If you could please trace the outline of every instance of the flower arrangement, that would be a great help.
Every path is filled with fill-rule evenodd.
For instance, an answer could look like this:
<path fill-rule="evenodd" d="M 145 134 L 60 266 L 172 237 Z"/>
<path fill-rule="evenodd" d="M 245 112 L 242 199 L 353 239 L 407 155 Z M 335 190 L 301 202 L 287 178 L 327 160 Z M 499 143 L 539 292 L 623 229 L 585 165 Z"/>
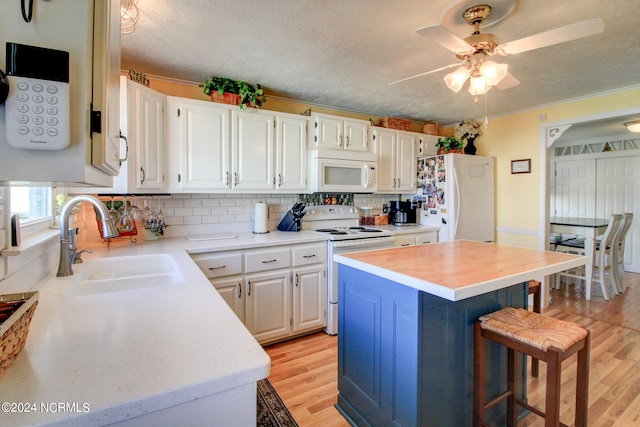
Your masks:
<path fill-rule="evenodd" d="M 456 137 L 462 140 L 475 139 L 477 136 L 482 135 L 482 131 L 481 127 L 479 123 L 473 120 L 464 120 L 456 127 L 455 132 Z"/>

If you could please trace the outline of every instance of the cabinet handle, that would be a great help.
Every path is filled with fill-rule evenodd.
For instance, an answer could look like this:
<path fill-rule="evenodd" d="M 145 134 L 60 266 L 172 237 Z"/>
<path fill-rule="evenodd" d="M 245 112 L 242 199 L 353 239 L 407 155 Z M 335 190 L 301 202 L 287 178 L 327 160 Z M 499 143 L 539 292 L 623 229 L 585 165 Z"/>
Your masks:
<path fill-rule="evenodd" d="M 239 291 L 238 294 L 238 298 L 240 299 L 242 294 L 242 290 L 241 283 L 239 283 L 238 286 Z"/>
<path fill-rule="evenodd" d="M 238 184 L 238 176 L 237 172 L 234 172 L 234 186 L 237 186 Z"/>
<path fill-rule="evenodd" d="M 247 287 L 247 296 L 250 296 L 251 294 L 251 283 L 249 280 Z"/>
<path fill-rule="evenodd" d="M 343 139 L 342 134 L 339 138 L 339 147 L 342 147 L 343 143 Z"/>
<path fill-rule="evenodd" d="M 401 182 L 399 177 L 397 180 L 397 188 L 399 189 L 401 185 Z"/>
<path fill-rule="evenodd" d="M 277 262 L 277 259 L 273 259 L 271 260 L 265 260 L 261 262 L 264 264 Z"/>
<path fill-rule="evenodd" d="M 299 276 L 300 275 L 296 274 L 295 279 L 295 287 L 298 287 Z"/>
<path fill-rule="evenodd" d="M 401 244 L 401 246 L 409 246 L 412 244 L 406 243 L 405 244 Z"/>
<path fill-rule="evenodd" d="M 140 167 L 141 177 L 140 185 L 144 184 L 145 178 L 145 172 L 143 168 L 144 167 Z"/>
<path fill-rule="evenodd" d="M 226 178 L 225 185 L 228 186 L 229 186 L 229 173 L 227 170 L 226 174 Z"/>
<path fill-rule="evenodd" d="M 282 184 L 282 175 L 280 174 L 278 174 L 278 186 L 279 188 Z"/>
<path fill-rule="evenodd" d="M 121 166 L 123 162 L 127 160 L 128 156 L 128 149 L 129 149 L 128 145 L 128 141 L 126 137 L 122 134 L 121 129 L 119 132 L 118 139 L 123 139 L 125 142 L 125 157 L 123 158 L 117 158 Z"/>
<path fill-rule="evenodd" d="M 177 180 L 179 184 L 181 181 L 181 174 L 178 174 Z"/>
<path fill-rule="evenodd" d="M 348 136 L 346 136 L 346 147 L 349 147 L 350 145 L 350 137 Z"/>
<path fill-rule="evenodd" d="M 396 185 L 396 178 L 391 179 L 393 180 L 393 183 L 392 188 L 395 188 L 393 189 L 397 188 Z"/>
<path fill-rule="evenodd" d="M 208 270 L 215 270 L 222 269 L 226 268 L 226 265 L 222 265 L 222 266 L 213 267 L 209 267 Z"/>
<path fill-rule="evenodd" d="M 310 255 L 303 255 L 303 258 L 312 258 L 316 256 L 317 255 L 314 254 Z"/>

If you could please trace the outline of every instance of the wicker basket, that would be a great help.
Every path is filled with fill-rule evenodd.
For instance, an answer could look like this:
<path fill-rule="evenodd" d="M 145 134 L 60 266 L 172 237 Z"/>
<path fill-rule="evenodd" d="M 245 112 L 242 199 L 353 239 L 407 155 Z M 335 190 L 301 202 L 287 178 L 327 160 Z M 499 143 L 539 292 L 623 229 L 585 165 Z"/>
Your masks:
<path fill-rule="evenodd" d="M 447 154 L 452 153 L 460 154 L 464 154 L 464 152 L 463 148 L 459 148 L 451 149 L 447 150 L 443 148 L 438 148 L 437 151 L 437 155 Z"/>
<path fill-rule="evenodd" d="M 25 345 L 30 324 L 38 302 L 39 295 L 39 291 L 30 292 L 0 295 L 0 303 L 21 303 L 17 309 L 6 319 L 0 325 L 0 379 L 11 365 Z"/>
<path fill-rule="evenodd" d="M 439 133 L 439 124 L 437 121 L 433 123 L 425 123 L 423 127 L 423 133 L 425 134 L 434 135 L 438 135 Z"/>
<path fill-rule="evenodd" d="M 412 122 L 409 120 L 391 117 L 383 117 L 378 121 L 378 126 L 381 127 L 393 129 L 400 130 L 410 131 Z"/>
<path fill-rule="evenodd" d="M 222 96 L 216 91 L 211 91 L 210 93 L 211 101 L 214 102 L 235 105 L 240 105 L 240 95 L 228 93 L 229 92 L 224 92 Z"/>

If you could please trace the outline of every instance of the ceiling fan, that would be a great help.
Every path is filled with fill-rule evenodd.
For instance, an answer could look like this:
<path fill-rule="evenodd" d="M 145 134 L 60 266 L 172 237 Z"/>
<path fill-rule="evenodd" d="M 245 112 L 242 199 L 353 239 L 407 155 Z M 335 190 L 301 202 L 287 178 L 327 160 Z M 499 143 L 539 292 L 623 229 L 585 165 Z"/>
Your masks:
<path fill-rule="evenodd" d="M 428 37 L 436 43 L 448 50 L 453 52 L 461 62 L 452 64 L 395 81 L 387 85 L 392 85 L 454 67 L 459 68 L 443 77 L 448 87 L 456 92 L 460 91 L 466 81 L 470 79 L 469 92 L 473 95 L 485 94 L 493 85 L 503 90 L 517 85 L 521 82 L 508 72 L 508 65 L 486 60 L 491 55 L 506 56 L 520 53 L 597 34 L 604 30 L 604 24 L 601 18 L 594 18 L 567 25 L 510 42 L 500 44 L 497 36 L 493 34 L 480 32 L 480 26 L 491 12 L 492 8 L 486 4 L 479 4 L 468 8 L 464 11 L 462 16 L 467 23 L 474 27 L 474 32 L 463 40 L 441 25 L 433 25 L 420 28 L 415 31 L 419 34 Z"/>

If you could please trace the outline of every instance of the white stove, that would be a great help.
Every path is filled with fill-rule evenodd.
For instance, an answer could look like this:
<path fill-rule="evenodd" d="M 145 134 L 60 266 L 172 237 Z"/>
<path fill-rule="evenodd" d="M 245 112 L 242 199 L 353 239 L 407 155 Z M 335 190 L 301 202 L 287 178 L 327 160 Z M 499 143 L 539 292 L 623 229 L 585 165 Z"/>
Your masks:
<path fill-rule="evenodd" d="M 390 248 L 394 246 L 394 237 L 390 231 L 372 227 L 363 227 L 358 225 L 360 216 L 358 208 L 352 206 L 332 205 L 321 205 L 319 206 L 309 206 L 305 208 L 305 215 L 302 221 L 302 229 L 314 231 L 326 235 L 329 240 L 327 247 L 328 253 L 328 308 L 326 333 L 334 335 L 338 333 L 338 273 L 337 263 L 333 261 L 333 255 L 347 253 Z"/>

